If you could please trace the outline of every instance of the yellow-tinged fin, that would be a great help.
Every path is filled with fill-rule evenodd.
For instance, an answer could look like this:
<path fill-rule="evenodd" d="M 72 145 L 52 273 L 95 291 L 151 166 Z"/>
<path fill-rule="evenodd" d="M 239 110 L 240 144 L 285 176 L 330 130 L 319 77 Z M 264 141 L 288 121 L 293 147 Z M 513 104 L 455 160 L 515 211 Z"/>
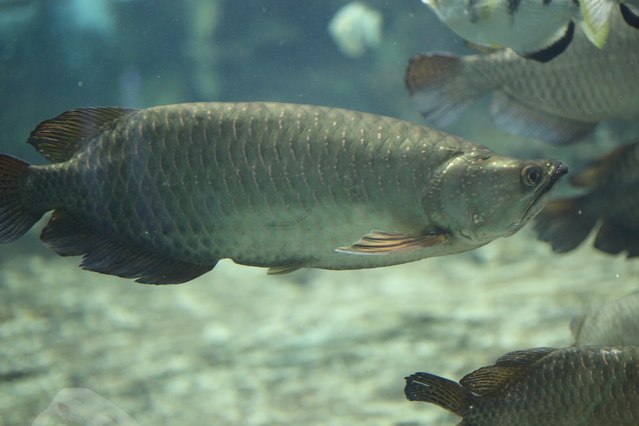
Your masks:
<path fill-rule="evenodd" d="M 298 270 L 304 267 L 306 263 L 305 261 L 294 261 L 289 263 L 278 266 L 274 266 L 269 268 L 267 272 L 268 275 L 278 275 L 287 274 Z"/>
<path fill-rule="evenodd" d="M 72 256 L 83 255 L 83 260 L 80 266 L 84 269 L 105 274 L 126 278 L 135 278 L 137 283 L 154 284 L 176 284 L 189 281 L 211 270 L 218 261 L 213 258 L 209 264 L 195 264 L 171 258 L 164 255 L 147 250 L 143 247 L 121 241 L 115 237 L 92 229 L 86 226 L 64 210 L 56 209 L 41 235 L 42 242 L 52 250 L 62 256 Z"/>
<path fill-rule="evenodd" d="M 336 252 L 361 255 L 380 255 L 406 253 L 434 246 L 443 243 L 447 240 L 447 234 L 410 235 L 373 230 L 369 233 L 363 236 L 359 241 L 348 247 L 341 247 L 335 250 Z"/>
<path fill-rule="evenodd" d="M 20 237 L 34 225 L 42 216 L 44 212 L 36 212 L 29 210 L 28 206 L 24 206 L 21 196 L 28 171 L 29 164 L 19 159 L 6 155 L 0 154 L 0 244 L 9 243 Z"/>
<path fill-rule="evenodd" d="M 500 394 L 507 387 L 519 379 L 531 365 L 540 359 L 557 350 L 556 349 L 542 347 L 508 353 L 498 359 L 495 365 L 481 368 L 467 375 L 460 380 L 460 384 L 469 391 L 482 396 L 488 396 Z"/>
<path fill-rule="evenodd" d="M 418 401 L 432 403 L 441 407 L 461 417 L 465 417 L 472 402 L 476 397 L 457 383 L 441 377 L 427 373 L 418 372 L 405 378 L 406 384 L 404 391 L 407 399 L 411 401 Z"/>
<path fill-rule="evenodd" d="M 118 107 L 98 107 L 96 108 L 81 108 L 65 112 L 53 118 L 40 123 L 31 133 L 27 142 L 36 148 L 36 150 L 48 160 L 55 163 L 69 160 L 83 144 L 87 140 L 99 133 L 103 129 L 122 117 L 138 110 Z"/>
<path fill-rule="evenodd" d="M 597 47 L 601 49 L 605 43 L 610 30 L 610 25 L 609 23 L 610 15 L 617 2 L 616 0 L 579 0 L 580 8 L 583 19 L 580 23 L 580 26 L 590 41 Z"/>

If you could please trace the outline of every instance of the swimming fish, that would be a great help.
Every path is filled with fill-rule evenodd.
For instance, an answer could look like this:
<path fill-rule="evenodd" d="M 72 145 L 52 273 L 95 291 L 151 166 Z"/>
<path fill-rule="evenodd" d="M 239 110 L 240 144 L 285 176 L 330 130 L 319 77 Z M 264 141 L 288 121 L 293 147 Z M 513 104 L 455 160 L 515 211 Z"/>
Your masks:
<path fill-rule="evenodd" d="M 618 148 L 581 171 L 570 180 L 571 184 L 590 191 L 583 195 L 571 198 L 564 198 L 552 201 L 544 208 L 535 221 L 534 229 L 539 239 L 551 244 L 553 251 L 563 253 L 574 249 L 585 240 L 597 223 L 601 223 L 596 235 L 594 247 L 602 251 L 614 254 L 626 252 L 628 257 L 639 257 L 639 141 Z"/>
<path fill-rule="evenodd" d="M 303 267 L 340 270 L 380 267 L 466 251 L 520 230 L 545 204 L 553 187 L 567 171 L 567 166 L 555 160 L 525 160 L 499 155 L 484 146 L 421 126 L 392 118 L 334 108 L 276 103 L 198 103 L 156 107 L 142 110 L 119 108 L 87 108 L 66 112 L 37 126 L 28 141 L 54 165 L 33 166 L 7 155 L 0 156 L 0 243 L 9 243 L 23 234 L 47 211 L 55 210 L 41 237 L 44 244 L 62 256 L 84 255 L 82 268 L 156 284 L 186 282 L 212 269 L 222 257 L 244 265 L 268 267 L 271 274 L 286 273 Z"/>
<path fill-rule="evenodd" d="M 598 123 L 605 120 L 639 120 L 639 31 L 625 26 L 616 25 L 611 32 L 604 49 L 597 49 L 583 35 L 577 34 L 574 41 L 564 54 L 545 64 L 526 60 L 508 49 L 485 55 L 460 56 L 433 53 L 416 57 L 411 60 L 406 73 L 406 83 L 417 108 L 426 119 L 438 126 L 443 126 L 455 120 L 465 108 L 486 94 L 493 92 L 491 112 L 494 123 L 507 132 L 559 144 L 567 144 L 578 140 L 594 130 Z M 613 22 L 621 20 L 620 13 L 612 15 Z"/>
<path fill-rule="evenodd" d="M 473 44 L 490 48 L 510 48 L 522 57 L 542 62 L 551 61 L 566 50 L 576 34 L 575 28 L 579 27 L 583 32 L 578 32 L 599 49 L 603 48 L 610 31 L 610 16 L 616 12 L 621 14 L 624 20 L 613 24 L 639 28 L 639 0 L 625 0 L 616 9 L 619 0 L 425 0 L 421 1 L 433 10 L 440 20 L 460 36 Z"/>
<path fill-rule="evenodd" d="M 584 346 L 563 349 L 537 348 L 509 353 L 499 358 L 495 365 L 481 368 L 461 379 L 460 384 L 428 373 L 417 373 L 406 377 L 405 395 L 409 400 L 433 403 L 463 418 L 459 426 L 496 426 L 500 425 L 535 426 L 543 425 L 584 426 L 619 425 L 636 426 L 639 418 L 639 346 Z"/>
<path fill-rule="evenodd" d="M 609 303 L 586 315 L 580 315 L 573 318 L 570 324 L 570 328 L 575 340 L 574 346 L 603 345 L 639 345 L 639 292 L 634 292 L 624 297 Z"/>

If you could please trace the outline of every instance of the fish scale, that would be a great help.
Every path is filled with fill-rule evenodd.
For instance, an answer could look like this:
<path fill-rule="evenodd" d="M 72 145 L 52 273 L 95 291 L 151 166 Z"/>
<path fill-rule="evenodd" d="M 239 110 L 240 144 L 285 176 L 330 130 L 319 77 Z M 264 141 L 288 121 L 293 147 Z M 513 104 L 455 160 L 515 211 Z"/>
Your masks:
<path fill-rule="evenodd" d="M 0 196 L 0 242 L 10 242 L 48 210 L 55 210 L 52 219 L 43 232 L 42 241 L 61 255 L 84 255 L 82 268 L 155 283 L 185 282 L 213 268 L 219 259 L 229 258 L 240 264 L 269 267 L 271 273 L 289 272 L 299 268 L 352 269 L 385 266 L 470 250 L 517 231 L 545 205 L 549 192 L 568 169 L 555 160 L 524 160 L 500 155 L 479 144 L 401 120 L 336 108 L 276 103 L 194 103 L 133 110 L 122 108 L 94 108 L 74 110 L 42 123 L 32 133 L 29 142 L 55 164 L 34 167 L 7 156 L 0 156 L 0 169 L 15 167 L 14 179 L 21 191 Z M 467 217 L 470 213 L 495 217 L 482 226 Z"/>

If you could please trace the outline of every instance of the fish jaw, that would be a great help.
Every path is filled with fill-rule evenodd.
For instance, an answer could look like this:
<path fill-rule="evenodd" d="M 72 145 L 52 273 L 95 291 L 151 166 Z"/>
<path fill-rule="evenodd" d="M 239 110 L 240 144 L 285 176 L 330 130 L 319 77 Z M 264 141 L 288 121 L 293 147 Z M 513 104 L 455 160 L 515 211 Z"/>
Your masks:
<path fill-rule="evenodd" d="M 512 235 L 520 229 L 538 213 L 547 202 L 550 194 L 556 185 L 567 172 L 567 165 L 554 160 L 526 160 L 500 155 L 486 149 L 458 156 L 442 170 L 437 178 L 438 183 L 429 194 L 427 203 L 437 210 L 433 215 L 442 228 L 454 230 L 454 236 L 470 245 L 478 247 L 498 238 Z M 530 176 L 534 177 L 534 182 L 530 182 Z"/>

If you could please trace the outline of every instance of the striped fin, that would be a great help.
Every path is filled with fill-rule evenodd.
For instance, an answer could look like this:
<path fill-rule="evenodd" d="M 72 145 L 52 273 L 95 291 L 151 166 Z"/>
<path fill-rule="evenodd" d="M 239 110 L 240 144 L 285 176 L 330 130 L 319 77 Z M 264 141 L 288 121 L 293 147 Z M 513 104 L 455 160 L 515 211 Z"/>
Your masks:
<path fill-rule="evenodd" d="M 589 40 L 598 48 L 602 48 L 608 36 L 610 29 L 609 19 L 613 9 L 617 2 L 613 0 L 580 0 L 580 9 L 583 17 L 583 21 L 580 25 Z"/>
<path fill-rule="evenodd" d="M 335 250 L 337 252 L 350 254 L 367 255 L 380 255 L 412 252 L 413 251 L 440 244 L 447 240 L 447 234 L 409 235 L 374 230 L 362 237 L 359 241 L 348 247 L 342 247 Z"/>
<path fill-rule="evenodd" d="M 38 125 L 31 133 L 27 142 L 36 148 L 36 150 L 48 160 L 54 163 L 67 161 L 74 155 L 84 142 L 97 134 L 106 126 L 111 124 L 123 116 L 133 113 L 138 110 L 118 107 L 99 107 L 97 108 L 81 108 L 65 112 Z"/>

